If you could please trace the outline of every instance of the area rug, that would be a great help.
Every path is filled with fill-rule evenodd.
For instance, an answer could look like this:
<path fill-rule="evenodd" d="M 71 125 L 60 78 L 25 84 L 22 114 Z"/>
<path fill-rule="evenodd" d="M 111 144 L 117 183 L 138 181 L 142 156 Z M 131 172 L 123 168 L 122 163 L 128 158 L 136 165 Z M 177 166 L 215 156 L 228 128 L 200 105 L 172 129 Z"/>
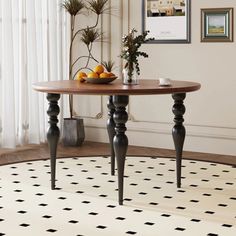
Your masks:
<path fill-rule="evenodd" d="M 57 190 L 50 190 L 50 170 L 49 161 L 37 161 L 1 166 L 0 171 L 0 236 L 45 236 L 49 235 L 56 236 L 123 236 L 133 235 L 146 236 L 182 235 L 191 236 L 201 236 L 205 235 L 214 236 L 236 236 L 236 168 L 232 166 L 198 161 L 183 160 L 182 172 L 182 188 L 177 190 L 175 180 L 175 159 L 148 157 L 127 157 L 125 170 L 124 205 L 120 207 L 117 202 L 118 197 L 117 186 L 117 176 L 110 176 L 110 166 L 108 157 L 91 157 L 89 158 L 65 158 L 57 161 Z"/>

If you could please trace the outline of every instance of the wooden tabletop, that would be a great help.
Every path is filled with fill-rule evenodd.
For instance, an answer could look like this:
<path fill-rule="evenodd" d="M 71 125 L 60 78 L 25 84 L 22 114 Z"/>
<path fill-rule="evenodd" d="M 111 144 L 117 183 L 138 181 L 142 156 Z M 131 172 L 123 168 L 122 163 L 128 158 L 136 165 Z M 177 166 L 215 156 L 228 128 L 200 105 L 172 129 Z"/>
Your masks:
<path fill-rule="evenodd" d="M 139 81 L 139 85 L 123 85 L 121 80 L 116 80 L 108 84 L 97 84 L 81 83 L 75 80 L 54 81 L 46 82 L 40 82 L 33 85 L 34 89 L 41 92 L 59 94 L 76 94 L 99 95 L 143 95 L 160 94 L 164 94 L 183 93 L 195 91 L 200 89 L 201 85 L 199 83 L 186 81 L 171 81 L 171 86 L 160 86 L 158 80 L 148 80 L 144 79 Z"/>

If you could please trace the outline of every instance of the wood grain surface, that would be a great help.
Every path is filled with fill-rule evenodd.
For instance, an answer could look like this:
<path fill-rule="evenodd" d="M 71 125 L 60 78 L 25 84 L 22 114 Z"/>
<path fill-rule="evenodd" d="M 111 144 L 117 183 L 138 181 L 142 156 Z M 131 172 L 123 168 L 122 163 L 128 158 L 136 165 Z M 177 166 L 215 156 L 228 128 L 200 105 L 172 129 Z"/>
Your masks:
<path fill-rule="evenodd" d="M 121 80 L 116 80 L 109 84 L 100 84 L 80 83 L 79 81 L 75 80 L 52 81 L 48 82 L 40 82 L 33 85 L 33 89 L 37 91 L 48 93 L 61 94 L 76 94 L 99 95 L 143 95 L 164 94 L 183 93 L 192 92 L 200 89 L 201 85 L 199 83 L 186 81 L 171 81 L 171 86 L 160 86 L 159 81 L 157 80 L 146 80 L 142 79 L 138 85 L 123 85 Z"/>

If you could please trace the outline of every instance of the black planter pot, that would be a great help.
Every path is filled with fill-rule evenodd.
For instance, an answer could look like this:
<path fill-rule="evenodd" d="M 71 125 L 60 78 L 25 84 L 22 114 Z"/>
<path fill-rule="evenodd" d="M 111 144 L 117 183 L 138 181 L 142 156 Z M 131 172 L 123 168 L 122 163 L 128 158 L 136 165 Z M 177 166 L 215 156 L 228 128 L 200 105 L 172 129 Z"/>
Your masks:
<path fill-rule="evenodd" d="M 84 128 L 83 119 L 77 118 L 64 118 L 63 127 L 63 129 L 62 142 L 64 146 L 80 146 L 83 144 L 85 137 L 85 133 Z"/>

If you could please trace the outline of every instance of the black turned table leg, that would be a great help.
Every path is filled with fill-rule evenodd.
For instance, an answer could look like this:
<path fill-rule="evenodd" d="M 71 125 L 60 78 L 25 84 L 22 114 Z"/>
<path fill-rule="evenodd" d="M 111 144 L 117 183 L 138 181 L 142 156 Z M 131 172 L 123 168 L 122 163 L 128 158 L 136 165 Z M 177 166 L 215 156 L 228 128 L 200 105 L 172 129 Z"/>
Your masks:
<path fill-rule="evenodd" d="M 128 119 L 128 115 L 126 111 L 126 105 L 127 107 L 129 101 L 129 97 L 124 95 L 114 95 L 113 98 L 113 103 L 115 107 L 115 112 L 113 116 L 115 124 L 115 131 L 116 133 L 113 140 L 114 149 L 117 162 L 118 176 L 119 204 L 123 206 L 123 189 L 124 171 L 125 161 L 128 145 L 128 139 L 126 135 L 125 134 L 126 128 L 125 123 L 126 123 Z"/>
<path fill-rule="evenodd" d="M 185 99 L 186 95 L 185 93 L 180 93 L 178 94 L 173 94 L 172 97 L 174 100 L 174 104 L 172 110 L 175 116 L 174 119 L 175 124 L 172 130 L 172 134 L 174 142 L 176 153 L 176 163 L 177 183 L 177 187 L 180 188 L 181 186 L 181 170 L 182 158 L 182 154 L 185 137 L 185 132 L 186 134 L 185 128 L 183 125 L 184 120 L 183 116 L 185 112 L 185 107 L 183 103 L 184 99 Z"/>
<path fill-rule="evenodd" d="M 109 96 L 108 103 L 107 102 L 108 112 L 107 129 L 109 137 L 111 153 L 111 175 L 114 175 L 115 173 L 115 154 L 114 150 L 113 141 L 115 134 L 115 123 L 113 117 L 113 115 L 115 111 L 115 107 L 112 100 L 112 96 Z"/>
<path fill-rule="evenodd" d="M 57 145 L 59 140 L 60 132 L 60 131 L 57 125 L 58 121 L 57 117 L 60 111 L 60 109 L 58 105 L 58 100 L 60 99 L 60 95 L 58 94 L 47 94 L 47 99 L 49 102 L 49 107 L 47 111 L 47 113 L 49 116 L 49 122 L 48 122 L 50 125 L 47 132 L 47 138 L 50 151 L 51 171 L 51 189 L 55 189 L 55 181 L 56 163 Z"/>

